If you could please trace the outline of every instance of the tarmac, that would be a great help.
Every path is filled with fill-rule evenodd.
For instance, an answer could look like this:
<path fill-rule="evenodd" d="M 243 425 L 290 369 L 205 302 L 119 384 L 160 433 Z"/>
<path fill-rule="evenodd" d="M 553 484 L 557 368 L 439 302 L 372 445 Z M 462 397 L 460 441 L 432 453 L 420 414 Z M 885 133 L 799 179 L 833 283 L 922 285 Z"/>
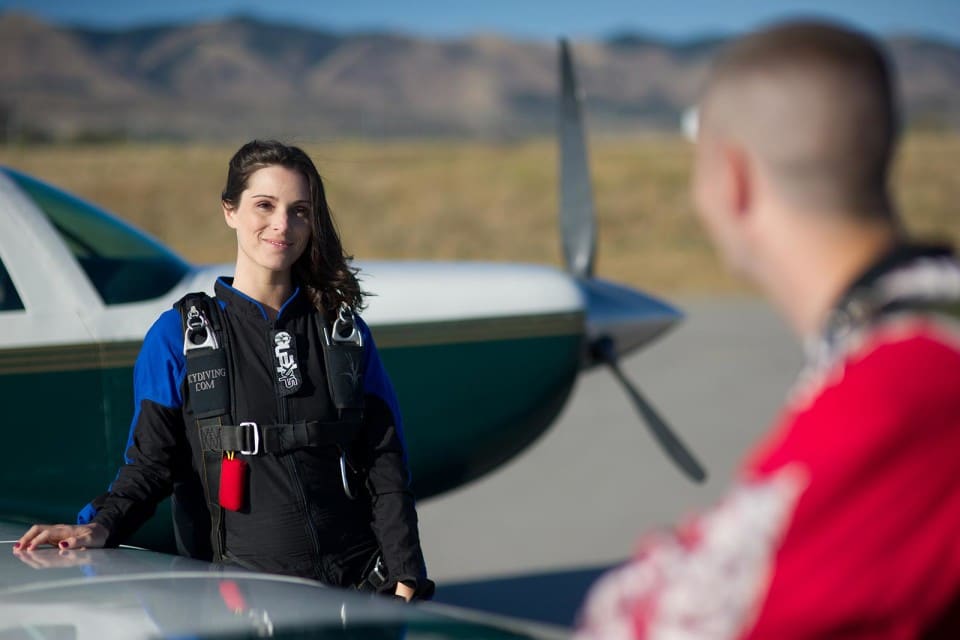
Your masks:
<path fill-rule="evenodd" d="M 570 626 L 589 586 L 602 571 L 628 558 L 640 534 L 674 523 L 721 498 L 750 445 L 770 427 L 802 365 L 802 347 L 778 315 L 759 298 L 688 298 L 674 302 L 687 316 L 670 334 L 622 362 L 624 370 L 708 470 L 708 481 L 700 486 L 691 482 L 664 456 L 609 370 L 595 369 L 582 374 L 559 420 L 530 448 L 493 473 L 465 487 L 418 505 L 422 542 L 431 576 L 438 582 L 437 601 L 555 625 Z"/>

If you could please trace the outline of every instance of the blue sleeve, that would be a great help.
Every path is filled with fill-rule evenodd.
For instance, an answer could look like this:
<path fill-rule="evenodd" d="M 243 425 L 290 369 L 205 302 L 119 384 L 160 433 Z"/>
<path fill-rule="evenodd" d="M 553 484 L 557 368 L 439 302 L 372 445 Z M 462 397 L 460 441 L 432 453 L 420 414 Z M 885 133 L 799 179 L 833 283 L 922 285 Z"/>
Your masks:
<path fill-rule="evenodd" d="M 186 362 L 183 353 L 183 335 L 181 317 L 177 309 L 173 308 L 163 313 L 148 331 L 134 367 L 134 414 L 131 424 L 125 449 L 125 462 L 130 462 L 126 452 L 133 443 L 134 433 L 144 399 L 170 409 L 178 409 L 182 407 L 181 386 L 186 373 Z"/>
<path fill-rule="evenodd" d="M 177 309 L 169 309 L 158 318 L 148 331 L 134 366 L 134 379 L 133 392 L 134 412 L 124 450 L 124 464 L 131 464 L 130 451 L 134 441 L 135 430 L 141 419 L 141 410 L 150 403 L 169 409 L 179 409 L 182 405 L 181 387 L 186 371 L 185 359 L 182 354 L 183 340 L 181 318 Z M 88 504 L 78 513 L 77 524 L 88 524 L 98 512 L 97 499 Z M 114 486 L 112 482 L 107 492 Z"/>
<path fill-rule="evenodd" d="M 389 376 L 383 365 L 369 326 L 358 315 L 357 319 L 364 346 L 363 354 L 364 360 L 364 393 L 377 396 L 389 407 L 394 419 L 394 425 L 401 442 L 406 451 L 406 443 L 403 428 L 402 416 L 398 400 Z"/>

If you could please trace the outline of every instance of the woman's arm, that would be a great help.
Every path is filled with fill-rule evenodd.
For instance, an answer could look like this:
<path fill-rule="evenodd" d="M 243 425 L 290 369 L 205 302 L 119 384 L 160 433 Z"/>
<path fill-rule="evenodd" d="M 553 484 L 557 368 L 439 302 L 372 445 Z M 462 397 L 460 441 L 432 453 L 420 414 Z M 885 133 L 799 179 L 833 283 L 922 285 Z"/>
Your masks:
<path fill-rule="evenodd" d="M 175 475 L 190 465 L 190 454 L 183 427 L 181 387 L 186 369 L 182 351 L 181 314 L 175 309 L 171 309 L 160 316 L 148 332 L 134 367 L 134 413 L 124 454 L 124 464 L 106 492 L 87 505 L 78 515 L 78 524 L 99 524 L 109 531 L 106 546 L 120 544 L 152 516 L 158 503 L 170 493 Z"/>
<path fill-rule="evenodd" d="M 414 498 L 409 486 L 409 478 L 402 444 L 386 404 L 376 396 L 368 396 L 364 427 L 367 453 L 367 486 L 371 497 L 373 517 L 373 529 L 381 548 L 389 579 L 388 585 L 391 590 L 399 584 L 398 596 L 406 582 L 418 596 L 428 595 L 426 589 L 433 584 L 426 580 L 426 569 L 420 545 L 417 517 Z"/>
<path fill-rule="evenodd" d="M 179 312 L 171 310 L 161 315 L 148 332 L 134 367 L 134 394 L 135 410 L 124 455 L 124 464 L 106 492 L 84 507 L 78 515 L 77 525 L 35 525 L 22 536 L 15 547 L 15 551 L 32 550 L 38 546 L 47 544 L 63 548 L 115 546 L 128 537 L 152 516 L 158 503 L 171 492 L 174 473 L 184 464 L 190 465 L 189 451 L 182 424 L 180 386 L 185 368 L 183 363 Z"/>
<path fill-rule="evenodd" d="M 371 496 L 373 516 L 373 528 L 381 548 L 389 579 L 387 587 L 406 599 L 414 597 L 427 598 L 432 597 L 433 583 L 428 579 L 420 543 L 414 497 L 410 489 L 410 480 L 398 404 L 392 385 L 380 359 L 368 328 L 361 322 L 365 343 L 364 381 L 366 397 L 366 406 L 364 418 L 364 466 L 368 469 L 367 486 Z"/>

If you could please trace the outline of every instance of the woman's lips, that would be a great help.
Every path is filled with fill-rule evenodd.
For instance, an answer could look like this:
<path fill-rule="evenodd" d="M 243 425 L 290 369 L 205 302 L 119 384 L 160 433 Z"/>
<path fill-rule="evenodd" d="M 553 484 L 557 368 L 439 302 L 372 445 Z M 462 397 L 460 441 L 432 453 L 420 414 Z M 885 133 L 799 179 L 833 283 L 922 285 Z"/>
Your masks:
<path fill-rule="evenodd" d="M 278 248 L 287 248 L 291 247 L 293 243 L 279 240 L 264 239 L 263 241 L 269 244 Z"/>

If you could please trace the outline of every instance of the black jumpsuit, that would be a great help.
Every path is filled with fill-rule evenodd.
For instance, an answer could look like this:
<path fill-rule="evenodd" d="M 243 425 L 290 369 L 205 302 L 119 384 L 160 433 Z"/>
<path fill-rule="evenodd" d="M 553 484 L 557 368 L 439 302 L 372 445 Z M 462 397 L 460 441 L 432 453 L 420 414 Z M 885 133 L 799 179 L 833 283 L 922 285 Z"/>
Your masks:
<path fill-rule="evenodd" d="M 236 511 L 222 509 L 222 560 L 258 570 L 307 577 L 340 586 L 356 585 L 379 550 L 389 576 L 384 591 L 400 581 L 413 583 L 423 595 L 433 585 L 426 579 L 396 397 L 366 325 L 357 319 L 364 341 L 362 373 L 365 409 L 349 454 L 354 468 L 364 469 L 352 500 L 345 494 L 340 473 L 340 450 L 332 445 L 302 447 L 278 454 L 238 456 L 248 463 L 246 508 Z M 81 511 L 79 522 L 99 522 L 111 532 L 107 545 L 119 544 L 151 516 L 157 504 L 177 487 L 176 497 L 189 508 L 199 531 L 209 532 L 210 516 L 201 492 L 204 466 L 189 396 L 181 313 L 174 308 L 162 314 L 147 334 L 134 370 L 135 411 L 123 465 L 109 490 Z M 232 287 L 230 278 L 219 278 L 214 289 L 233 364 L 232 369 L 233 425 L 248 421 L 268 425 L 311 420 L 334 421 L 338 418 L 327 387 L 322 341 L 315 308 L 298 288 L 271 322 L 260 304 Z M 273 334 L 278 329 L 293 335 L 302 384 L 293 395 L 283 395 L 275 374 Z M 206 555 L 194 543 L 193 554 Z"/>

